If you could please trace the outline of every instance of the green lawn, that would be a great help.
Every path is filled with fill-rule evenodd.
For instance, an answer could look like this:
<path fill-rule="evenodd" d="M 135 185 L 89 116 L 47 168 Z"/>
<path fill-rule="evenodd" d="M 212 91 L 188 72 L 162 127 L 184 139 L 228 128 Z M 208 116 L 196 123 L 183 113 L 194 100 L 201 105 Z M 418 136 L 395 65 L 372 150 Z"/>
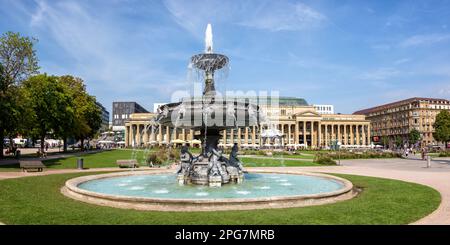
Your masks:
<path fill-rule="evenodd" d="M 117 167 L 116 160 L 123 159 L 129 159 L 136 158 L 141 165 L 145 166 L 145 156 L 152 151 L 125 149 L 116 149 L 107 151 L 92 153 L 85 153 L 79 156 L 76 156 L 65 158 L 44 160 L 43 162 L 48 168 L 53 169 L 73 169 L 77 167 L 77 159 L 81 156 L 84 160 L 84 168 L 89 168 Z M 19 164 L 12 164 L 10 165 L 0 165 L 0 171 L 20 171 Z"/>
<path fill-rule="evenodd" d="M 137 159 L 141 165 L 145 165 L 146 156 L 150 151 L 139 150 L 121 149 L 117 149 L 113 150 L 95 153 L 84 154 L 81 156 L 79 156 L 83 158 L 85 168 L 92 168 L 113 167 L 117 167 L 116 160 L 123 159 Z M 70 157 L 66 158 L 47 160 L 43 162 L 48 168 L 63 169 L 72 168 L 76 168 L 76 164 L 78 157 Z"/>
<path fill-rule="evenodd" d="M 63 196 L 60 192 L 61 187 L 67 179 L 88 174 L 86 173 L 40 176 L 4 180 L 0 180 L 0 221 L 7 224 L 407 224 L 422 218 L 437 208 L 440 202 L 440 194 L 430 187 L 406 182 L 369 177 L 345 175 L 337 175 L 348 179 L 365 190 L 357 197 L 347 201 L 327 205 L 284 209 L 271 209 L 248 211 L 181 212 L 165 212 L 128 210 L 105 207 L 79 202 Z"/>
<path fill-rule="evenodd" d="M 94 153 L 88 153 L 78 156 L 84 158 L 84 168 L 91 168 L 117 167 L 116 160 L 121 159 L 129 159 L 136 158 L 140 164 L 140 165 L 145 166 L 145 156 L 151 151 L 126 149 L 117 149 L 113 150 Z M 286 155 L 282 157 L 289 160 L 272 159 L 269 157 L 266 159 L 242 157 L 241 159 L 245 166 L 320 166 L 312 162 L 302 161 L 300 157 L 298 161 L 296 161 Z M 77 161 L 78 157 L 73 157 L 45 160 L 42 162 L 50 169 L 73 169 L 77 167 Z M 11 165 L 0 165 L 0 171 L 20 171 L 18 164 L 13 164 Z M 194 149 L 198 153 L 194 153 L 195 155 L 199 154 L 199 149 Z M 280 158 L 283 156 L 274 156 L 274 158 Z"/>
<path fill-rule="evenodd" d="M 288 166 L 322 166 L 322 165 L 315 163 L 311 161 L 306 161 L 290 159 L 283 160 L 275 158 L 273 159 L 269 157 L 265 158 L 242 157 L 238 159 L 240 159 L 245 167 L 267 167 Z"/>
<path fill-rule="evenodd" d="M 314 157 L 314 155 L 313 154 L 303 155 L 303 154 L 301 155 L 297 154 L 293 155 L 283 154 L 274 154 L 273 157 L 281 158 L 296 159 L 313 159 Z"/>

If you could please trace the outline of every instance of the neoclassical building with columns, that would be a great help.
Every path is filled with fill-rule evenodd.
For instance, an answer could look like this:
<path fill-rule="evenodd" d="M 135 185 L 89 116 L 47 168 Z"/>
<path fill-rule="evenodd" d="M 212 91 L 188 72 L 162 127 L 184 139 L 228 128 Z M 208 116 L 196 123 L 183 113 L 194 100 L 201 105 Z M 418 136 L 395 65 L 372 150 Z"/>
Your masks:
<path fill-rule="evenodd" d="M 367 146 L 371 144 L 370 123 L 364 115 L 338 114 L 319 114 L 313 106 L 307 104 L 305 100 L 299 98 L 281 97 L 275 107 L 270 103 L 258 104 L 266 113 L 270 123 L 265 125 L 247 127 L 243 129 L 233 129 L 223 130 L 219 146 L 229 147 L 236 143 L 242 148 L 277 147 L 289 147 L 326 148 L 338 141 L 344 146 L 353 147 Z M 151 120 L 157 115 L 153 113 L 133 113 L 125 124 L 126 131 L 125 144 L 130 147 L 154 145 L 179 144 L 199 145 L 196 135 L 200 133 L 192 130 L 176 129 L 169 127 L 160 127 Z"/>

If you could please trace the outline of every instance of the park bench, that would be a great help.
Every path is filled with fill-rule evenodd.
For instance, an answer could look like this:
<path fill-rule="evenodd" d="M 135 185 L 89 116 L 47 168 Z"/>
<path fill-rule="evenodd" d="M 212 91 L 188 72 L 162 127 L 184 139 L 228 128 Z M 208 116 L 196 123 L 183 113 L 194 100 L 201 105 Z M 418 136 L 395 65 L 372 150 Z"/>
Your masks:
<path fill-rule="evenodd" d="M 42 172 L 43 170 L 43 168 L 47 167 L 40 161 L 25 161 L 21 160 L 20 163 L 20 167 L 24 173 L 24 171 L 28 171 L 27 172 L 29 171 L 27 170 L 34 169 L 39 172 Z"/>
<path fill-rule="evenodd" d="M 116 162 L 118 166 L 122 168 L 123 167 L 138 168 L 139 166 L 139 165 L 136 159 L 133 159 L 129 160 L 117 160 Z"/>

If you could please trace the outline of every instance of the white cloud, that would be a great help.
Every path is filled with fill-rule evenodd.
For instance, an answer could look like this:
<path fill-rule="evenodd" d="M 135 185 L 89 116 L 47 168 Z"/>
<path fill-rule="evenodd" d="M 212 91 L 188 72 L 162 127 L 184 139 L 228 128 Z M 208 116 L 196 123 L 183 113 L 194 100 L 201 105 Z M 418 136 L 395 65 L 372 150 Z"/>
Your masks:
<path fill-rule="evenodd" d="M 248 19 L 242 21 L 240 24 L 249 27 L 273 31 L 296 31 L 314 28 L 320 26 L 326 18 L 323 14 L 312 8 L 302 3 L 292 3 L 281 1 L 274 1 L 269 4 L 248 15 Z"/>
<path fill-rule="evenodd" d="M 394 60 L 394 65 L 398 65 L 412 61 L 408 58 L 402 58 L 404 59 L 399 59 L 395 61 Z"/>
<path fill-rule="evenodd" d="M 202 36 L 207 23 L 229 22 L 248 27 L 272 31 L 296 31 L 314 28 L 319 26 L 326 20 L 326 16 L 314 9 L 300 2 L 294 3 L 282 0 L 274 1 L 221 1 L 217 0 L 205 1 L 194 0 L 190 1 L 178 0 L 165 0 L 164 2 L 166 7 L 180 26 L 196 36 Z"/>
<path fill-rule="evenodd" d="M 228 20 L 232 14 L 239 10 L 239 3 L 236 2 L 215 0 L 206 1 L 200 0 L 192 0 L 188 1 L 182 0 L 164 0 L 164 4 L 166 8 L 172 16 L 176 23 L 183 28 L 196 37 L 203 38 L 203 34 L 205 30 L 207 23 L 214 23 Z"/>
<path fill-rule="evenodd" d="M 387 67 L 383 67 L 385 68 L 380 68 L 366 72 L 361 75 L 360 74 L 360 79 L 367 80 L 385 80 L 399 75 L 402 73 L 398 70 L 393 68 Z"/>
<path fill-rule="evenodd" d="M 60 46 L 67 57 L 75 61 L 63 69 L 51 61 L 44 63 L 50 70 L 45 72 L 65 72 L 80 76 L 93 86 L 105 89 L 112 89 L 123 92 L 146 89 L 166 94 L 168 92 L 159 87 L 160 82 L 165 82 L 172 87 L 179 87 L 179 78 L 176 74 L 170 73 L 159 67 L 156 58 L 152 57 L 150 51 L 145 56 L 141 54 L 148 51 L 144 44 L 142 53 L 134 54 L 132 43 L 137 42 L 144 42 L 141 34 L 118 28 L 115 21 L 105 14 L 99 13 L 94 7 L 90 8 L 77 1 L 64 1 L 57 2 L 41 0 L 37 2 L 37 7 L 30 17 L 30 26 L 39 33 L 46 34 L 55 44 Z M 148 44 L 148 49 L 151 49 L 151 44 Z"/>
<path fill-rule="evenodd" d="M 400 44 L 401 47 L 412 47 L 424 45 L 430 45 L 435 44 L 441 42 L 449 41 L 450 39 L 450 34 L 428 34 L 424 35 L 416 35 L 408 38 L 402 41 Z"/>

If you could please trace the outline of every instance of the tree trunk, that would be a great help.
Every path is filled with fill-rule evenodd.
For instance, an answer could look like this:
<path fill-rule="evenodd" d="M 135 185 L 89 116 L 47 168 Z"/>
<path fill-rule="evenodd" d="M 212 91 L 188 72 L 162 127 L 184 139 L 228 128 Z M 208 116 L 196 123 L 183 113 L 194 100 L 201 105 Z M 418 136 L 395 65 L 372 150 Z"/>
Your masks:
<path fill-rule="evenodd" d="M 84 139 L 82 139 L 84 138 L 80 139 L 80 145 L 81 143 L 80 150 L 80 151 L 84 151 Z"/>
<path fill-rule="evenodd" d="M 1 141 L 0 146 L 0 158 L 3 158 L 4 156 L 3 149 L 4 151 L 3 143 L 4 145 L 4 132 L 2 128 L 0 128 L 0 137 Z"/>
<path fill-rule="evenodd" d="M 67 152 L 67 139 L 68 138 L 64 137 L 63 142 L 63 152 Z"/>
<path fill-rule="evenodd" d="M 43 135 L 40 137 L 41 143 L 40 141 L 41 154 L 44 153 L 45 141 L 45 135 Z"/>

